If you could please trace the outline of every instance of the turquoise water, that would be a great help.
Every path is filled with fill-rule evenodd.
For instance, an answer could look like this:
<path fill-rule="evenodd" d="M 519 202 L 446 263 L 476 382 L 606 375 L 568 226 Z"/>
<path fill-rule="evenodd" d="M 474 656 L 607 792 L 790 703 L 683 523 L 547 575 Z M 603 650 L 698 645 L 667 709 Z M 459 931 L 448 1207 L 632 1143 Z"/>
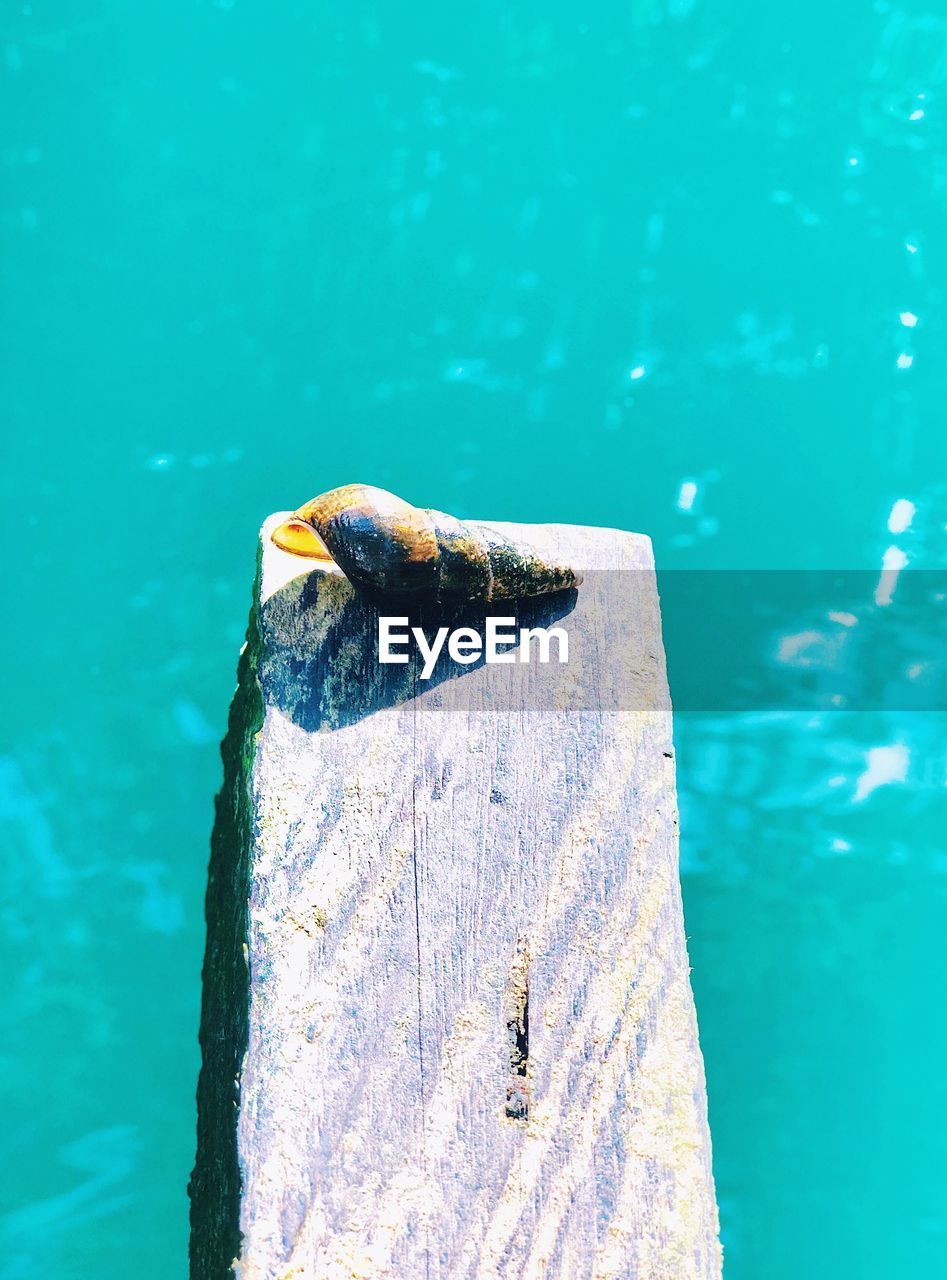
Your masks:
<path fill-rule="evenodd" d="M 4 505 L 9 518 L 0 827 L 4 843 L 3 1158 L 0 1276 L 158 1280 L 184 1275 L 206 858 L 221 735 L 246 617 L 256 529 L 263 516 L 338 483 L 364 478 L 458 514 L 618 525 L 651 533 L 660 570 L 877 569 L 892 546 L 915 568 L 945 565 L 947 10 L 919 4 L 666 0 L 473 6 L 175 0 L 153 4 L 10 3 L 1 15 Z M 942 1271 L 945 1240 L 944 715 L 872 704 L 830 713 L 715 701 L 708 635 L 668 618 L 672 689 L 704 678 L 709 699 L 678 716 L 685 908 L 708 1079 L 728 1280 L 929 1277 Z"/>

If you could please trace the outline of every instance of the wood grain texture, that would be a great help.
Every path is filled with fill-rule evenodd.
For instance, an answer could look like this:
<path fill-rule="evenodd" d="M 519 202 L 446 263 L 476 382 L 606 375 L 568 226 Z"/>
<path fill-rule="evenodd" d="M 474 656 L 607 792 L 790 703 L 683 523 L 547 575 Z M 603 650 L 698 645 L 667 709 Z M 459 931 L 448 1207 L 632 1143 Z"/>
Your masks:
<path fill-rule="evenodd" d="M 197 1164 L 192 1182 L 192 1278 L 267 1280 L 397 1277 L 407 1280 L 703 1280 L 721 1274 L 705 1096 L 681 914 L 671 727 L 650 543 L 637 535 L 572 526 L 503 527 L 592 573 L 569 603 L 537 603 L 523 622 L 558 619 L 570 636 L 570 666 L 440 666 L 431 682 L 420 682 L 417 667 L 378 667 L 371 643 L 377 614 L 340 576 L 285 555 L 263 539 L 257 594 L 228 737 L 209 888 Z"/>

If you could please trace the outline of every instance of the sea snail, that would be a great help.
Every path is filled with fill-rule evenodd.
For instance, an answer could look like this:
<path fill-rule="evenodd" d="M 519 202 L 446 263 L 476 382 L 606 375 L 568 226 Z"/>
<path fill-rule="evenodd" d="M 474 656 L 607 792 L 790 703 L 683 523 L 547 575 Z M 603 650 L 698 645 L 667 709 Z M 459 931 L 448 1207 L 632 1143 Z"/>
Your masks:
<path fill-rule="evenodd" d="M 417 508 L 387 491 L 358 483 L 336 488 L 306 503 L 271 533 L 272 541 L 283 550 L 301 556 L 335 561 L 356 587 L 377 592 L 423 596 L 444 600 L 487 601 L 535 596 L 575 587 L 582 577 L 566 565 L 550 561 L 533 548 L 478 523 L 462 521 L 438 511 Z"/>

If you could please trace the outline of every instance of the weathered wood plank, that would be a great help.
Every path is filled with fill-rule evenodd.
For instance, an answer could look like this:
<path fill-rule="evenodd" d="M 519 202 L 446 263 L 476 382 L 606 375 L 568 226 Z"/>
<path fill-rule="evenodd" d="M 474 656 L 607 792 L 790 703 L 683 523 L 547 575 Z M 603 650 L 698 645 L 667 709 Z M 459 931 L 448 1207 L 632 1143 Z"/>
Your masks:
<path fill-rule="evenodd" d="M 531 541 L 591 571 L 576 598 L 527 607 L 522 621 L 559 619 L 571 638 L 568 667 L 439 665 L 432 681 L 421 682 L 417 665 L 379 667 L 373 649 L 376 613 L 338 576 L 308 567 L 263 542 L 259 588 L 232 721 L 211 866 L 198 1159 L 192 1186 L 192 1277 L 223 1277 L 234 1259 L 244 1280 L 298 1277 L 511 1278 L 716 1277 L 720 1268 L 703 1083 L 680 908 L 670 719 L 650 547 L 645 538 L 613 531 L 546 526 L 529 528 Z M 247 943 L 240 991 L 235 957 Z M 444 620 L 427 608 L 426 630 Z"/>

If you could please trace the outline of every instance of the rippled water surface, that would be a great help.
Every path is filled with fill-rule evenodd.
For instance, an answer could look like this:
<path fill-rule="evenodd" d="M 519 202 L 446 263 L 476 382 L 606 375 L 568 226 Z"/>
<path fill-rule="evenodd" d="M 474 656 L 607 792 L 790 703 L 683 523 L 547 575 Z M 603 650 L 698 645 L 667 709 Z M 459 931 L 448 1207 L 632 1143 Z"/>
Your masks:
<path fill-rule="evenodd" d="M 256 528 L 267 513 L 349 479 L 367 479 L 462 515 L 616 525 L 650 532 L 667 589 L 667 641 L 677 716 L 685 905 L 707 1072 L 728 1280 L 881 1280 L 939 1275 L 945 1251 L 945 719 L 927 669 L 941 656 L 936 589 L 890 661 L 917 696 L 865 695 L 854 670 L 916 570 L 946 566 L 947 11 L 932 6 L 856 0 L 645 0 L 579 5 L 166 0 L 159 5 L 10 2 L 0 16 L 4 509 L 8 518 L 0 823 L 4 850 L 3 1145 L 0 1276 L 161 1280 L 184 1275 L 207 843 L 223 727 L 248 605 Z M 816 599 L 708 591 L 706 617 L 673 584 L 731 570 L 864 570 Z M 747 654 L 737 697 L 732 686 L 734 650 Z"/>

